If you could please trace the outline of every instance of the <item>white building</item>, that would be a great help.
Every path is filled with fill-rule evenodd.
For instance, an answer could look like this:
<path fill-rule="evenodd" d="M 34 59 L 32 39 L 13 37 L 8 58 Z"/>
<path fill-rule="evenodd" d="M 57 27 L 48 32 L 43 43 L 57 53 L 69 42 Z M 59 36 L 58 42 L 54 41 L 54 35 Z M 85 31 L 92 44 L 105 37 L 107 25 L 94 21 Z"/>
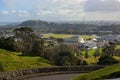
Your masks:
<path fill-rule="evenodd" d="M 86 41 L 86 42 L 79 45 L 80 48 L 83 49 L 97 49 L 98 48 L 96 42 L 92 41 Z"/>
<path fill-rule="evenodd" d="M 80 43 L 84 43 L 85 42 L 84 39 L 79 36 L 72 36 L 74 37 L 66 38 L 64 40 L 64 44 L 71 45 L 79 45 Z"/>

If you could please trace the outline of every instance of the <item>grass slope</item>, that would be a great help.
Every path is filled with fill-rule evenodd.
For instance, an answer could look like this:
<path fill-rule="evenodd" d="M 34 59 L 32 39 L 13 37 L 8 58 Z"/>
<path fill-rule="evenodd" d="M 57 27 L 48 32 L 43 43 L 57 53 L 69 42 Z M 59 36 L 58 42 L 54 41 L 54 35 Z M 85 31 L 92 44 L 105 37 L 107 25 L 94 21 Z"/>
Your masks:
<path fill-rule="evenodd" d="M 10 71 L 22 69 L 29 68 L 34 68 L 43 67 L 47 67 L 52 66 L 52 63 L 47 60 L 44 59 L 40 57 L 35 57 L 23 56 L 19 56 L 17 55 L 21 53 L 11 52 L 6 50 L 0 49 L 0 64 L 1 62 L 3 66 L 5 71 Z"/>
<path fill-rule="evenodd" d="M 105 69 L 101 69 L 90 73 L 82 74 L 73 79 L 74 80 L 98 80 L 98 78 L 101 78 L 103 76 L 107 76 L 115 72 L 119 72 L 120 70 L 120 63 L 118 64 L 116 64 L 112 66 L 104 68 Z"/>

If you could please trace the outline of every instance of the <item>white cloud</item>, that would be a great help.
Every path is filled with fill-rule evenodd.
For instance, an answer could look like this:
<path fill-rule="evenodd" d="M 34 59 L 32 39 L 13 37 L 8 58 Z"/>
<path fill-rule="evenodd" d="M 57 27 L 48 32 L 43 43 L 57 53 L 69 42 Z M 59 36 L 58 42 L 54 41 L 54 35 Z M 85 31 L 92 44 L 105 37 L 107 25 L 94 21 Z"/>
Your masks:
<path fill-rule="evenodd" d="M 8 14 L 12 17 L 16 19 L 46 19 L 59 20 L 82 20 L 84 16 L 85 17 L 88 19 L 99 19 L 97 20 L 106 19 L 119 19 L 116 17 L 120 17 L 118 15 L 120 12 L 120 0 L 33 0 L 35 1 L 27 0 L 0 0 L 1 1 L 2 1 L 4 5 L 3 10 L 5 11 L 1 11 L 1 14 L 8 15 Z M 7 17 L 9 18 L 10 17 L 6 16 Z M 109 12 L 109 16 L 108 14 Z"/>
<path fill-rule="evenodd" d="M 73 12 L 72 10 L 68 9 L 63 9 L 59 10 L 59 13 L 62 15 L 68 15 Z"/>
<path fill-rule="evenodd" d="M 74 3 L 77 4 L 85 1 L 87 0 L 51 0 L 55 3 L 59 2 L 66 3 Z"/>
<path fill-rule="evenodd" d="M 18 13 L 19 16 L 22 17 L 26 17 L 30 16 L 30 13 L 27 11 L 23 10 L 19 10 Z"/>
<path fill-rule="evenodd" d="M 51 15 L 55 14 L 54 11 L 50 10 L 41 10 L 38 12 L 38 16 L 39 15 L 43 16 L 41 15 L 45 16 L 43 15 L 47 16 L 45 15 Z"/>
<path fill-rule="evenodd" d="M 12 10 L 12 13 L 17 13 L 17 11 L 16 10 Z"/>
<path fill-rule="evenodd" d="M 4 15 L 8 15 L 10 13 L 6 10 L 3 10 L 2 13 Z"/>

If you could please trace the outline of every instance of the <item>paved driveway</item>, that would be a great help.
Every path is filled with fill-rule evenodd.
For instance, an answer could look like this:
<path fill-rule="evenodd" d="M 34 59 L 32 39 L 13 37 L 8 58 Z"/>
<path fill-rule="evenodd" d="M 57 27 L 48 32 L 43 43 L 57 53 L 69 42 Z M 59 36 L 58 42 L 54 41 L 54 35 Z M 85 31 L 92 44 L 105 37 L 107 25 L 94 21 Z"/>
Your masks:
<path fill-rule="evenodd" d="M 59 75 L 55 75 L 43 76 L 34 78 L 26 79 L 27 80 L 70 80 L 74 77 L 80 74 L 61 74 Z"/>

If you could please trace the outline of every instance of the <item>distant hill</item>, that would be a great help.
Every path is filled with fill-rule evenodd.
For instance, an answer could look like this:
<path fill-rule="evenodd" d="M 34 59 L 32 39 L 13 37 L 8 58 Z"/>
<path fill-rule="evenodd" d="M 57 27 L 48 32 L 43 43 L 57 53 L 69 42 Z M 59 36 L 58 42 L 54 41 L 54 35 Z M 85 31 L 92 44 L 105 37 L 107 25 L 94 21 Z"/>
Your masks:
<path fill-rule="evenodd" d="M 22 22 L 19 26 L 39 26 L 44 25 L 48 25 L 48 22 L 43 21 L 39 20 L 30 20 Z"/>
<path fill-rule="evenodd" d="M 83 34 L 81 33 L 86 34 L 88 34 L 93 33 L 91 34 L 95 33 L 94 34 L 102 32 L 103 34 L 103 32 L 106 33 L 119 33 L 120 29 L 120 25 L 118 24 L 109 24 L 103 25 L 105 24 L 101 25 L 103 24 L 99 25 L 96 21 L 96 24 L 94 21 L 94 25 L 92 21 L 91 24 L 87 22 L 85 23 L 80 23 L 82 22 L 78 23 L 72 23 L 74 22 L 68 23 L 63 23 L 53 22 L 49 22 L 38 20 L 27 20 L 29 21 L 25 21 L 18 25 L 21 26 L 29 26 L 33 28 L 34 29 L 35 29 L 45 32 L 61 33 L 68 33 L 79 34 Z"/>

